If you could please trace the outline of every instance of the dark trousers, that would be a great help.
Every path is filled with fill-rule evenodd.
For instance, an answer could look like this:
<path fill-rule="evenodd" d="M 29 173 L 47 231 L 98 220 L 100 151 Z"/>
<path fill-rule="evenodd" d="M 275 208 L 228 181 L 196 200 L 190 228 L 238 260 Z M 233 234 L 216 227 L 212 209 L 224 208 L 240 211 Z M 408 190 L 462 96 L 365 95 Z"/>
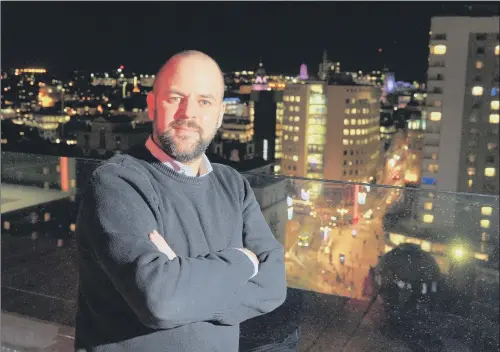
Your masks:
<path fill-rule="evenodd" d="M 299 352 L 300 330 L 298 327 L 293 333 L 286 337 L 284 341 L 267 344 L 255 347 L 255 343 L 250 344 L 248 343 L 245 344 L 244 342 L 240 343 L 240 352 Z"/>

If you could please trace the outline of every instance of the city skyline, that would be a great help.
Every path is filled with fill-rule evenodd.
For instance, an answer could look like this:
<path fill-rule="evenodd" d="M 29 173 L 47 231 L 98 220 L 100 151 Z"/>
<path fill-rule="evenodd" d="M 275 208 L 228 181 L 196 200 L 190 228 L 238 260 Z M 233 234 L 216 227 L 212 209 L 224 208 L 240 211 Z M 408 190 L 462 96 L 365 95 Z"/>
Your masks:
<path fill-rule="evenodd" d="M 256 68 L 261 57 L 267 71 L 274 73 L 298 74 L 300 65 L 306 63 L 310 73 L 315 74 L 324 49 L 332 61 L 339 61 L 345 70 L 380 70 L 385 66 L 397 74 L 397 80 L 424 81 L 428 50 L 428 35 L 431 17 L 444 11 L 450 13 L 452 6 L 432 3 L 412 3 L 403 5 L 394 3 L 312 3 L 294 2 L 284 7 L 282 2 L 256 3 L 132 3 L 50 3 L 20 3 L 8 2 L 3 4 L 2 19 L 3 23 L 2 58 L 3 67 L 41 66 L 58 75 L 74 69 L 105 70 L 123 65 L 128 69 L 138 72 L 154 73 L 169 56 L 183 49 L 200 49 L 217 59 L 224 72 Z M 27 40 L 36 34 L 39 38 L 35 40 Z M 170 11 L 175 11 L 175 16 L 169 16 Z"/>
<path fill-rule="evenodd" d="M 1 112 L 2 182 L 2 293 L 2 345 L 13 350 L 27 349 L 62 351 L 74 350 L 78 289 L 77 243 L 83 240 L 79 209 L 86 210 L 85 193 L 106 158 L 134 160 L 142 148 L 146 157 L 134 164 L 143 175 L 165 171 L 144 148 L 155 126 L 145 98 L 152 92 L 156 71 L 171 54 L 184 49 L 199 49 L 214 57 L 225 72 L 225 109 L 219 127 L 204 154 L 216 171 L 231 168 L 245 179 L 245 195 L 252 195 L 274 237 L 283 247 L 288 301 L 271 314 L 241 324 L 241 337 L 262 343 L 300 328 L 299 350 L 316 351 L 429 350 L 498 352 L 499 252 L 499 127 L 500 7 L 495 5 L 495 16 L 487 14 L 492 6 L 480 5 L 329 3 L 241 3 L 208 4 L 146 3 L 53 4 L 3 5 L 2 106 Z M 230 183 L 199 182 L 192 178 L 201 194 L 225 187 Z M 176 180 L 171 171 L 150 181 L 155 191 Z M 185 249 L 172 240 L 172 249 L 182 258 Z M 215 223 L 224 225 L 228 218 L 212 212 Z M 113 312 L 134 319 L 127 309 L 117 308 Z M 96 280 L 106 285 L 102 271 L 96 266 Z M 193 119 L 203 119 L 204 111 L 194 109 Z M 188 117 L 180 106 L 175 118 Z M 206 206 L 189 204 L 185 207 L 200 210 Z M 160 211 L 171 203 L 160 201 Z M 34 339 L 18 339 L 27 334 Z"/>

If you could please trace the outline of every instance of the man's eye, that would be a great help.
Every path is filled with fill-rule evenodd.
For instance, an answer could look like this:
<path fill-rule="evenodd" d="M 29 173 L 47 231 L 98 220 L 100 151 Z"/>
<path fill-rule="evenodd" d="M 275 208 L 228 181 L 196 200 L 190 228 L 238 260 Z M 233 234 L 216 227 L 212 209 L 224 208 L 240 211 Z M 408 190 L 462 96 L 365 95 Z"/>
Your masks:
<path fill-rule="evenodd" d="M 168 97 L 168 102 L 171 103 L 177 103 L 181 101 L 181 98 L 179 97 L 170 97 L 169 99 Z"/>
<path fill-rule="evenodd" d="M 211 104 L 212 103 L 208 100 L 201 100 L 200 104 L 203 106 L 210 106 Z"/>

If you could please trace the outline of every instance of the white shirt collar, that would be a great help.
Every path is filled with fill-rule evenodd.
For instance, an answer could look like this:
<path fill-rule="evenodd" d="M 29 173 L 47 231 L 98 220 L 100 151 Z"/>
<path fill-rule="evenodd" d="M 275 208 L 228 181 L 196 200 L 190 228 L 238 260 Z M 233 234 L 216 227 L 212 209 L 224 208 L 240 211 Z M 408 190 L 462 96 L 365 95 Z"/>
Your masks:
<path fill-rule="evenodd" d="M 193 169 L 179 162 L 170 156 L 161 149 L 153 140 L 151 135 L 146 142 L 146 147 L 156 159 L 165 165 L 178 172 L 187 176 L 193 177 L 200 176 L 200 177 L 205 176 L 210 173 L 213 169 L 210 162 L 204 153 L 200 167 L 198 176 Z"/>

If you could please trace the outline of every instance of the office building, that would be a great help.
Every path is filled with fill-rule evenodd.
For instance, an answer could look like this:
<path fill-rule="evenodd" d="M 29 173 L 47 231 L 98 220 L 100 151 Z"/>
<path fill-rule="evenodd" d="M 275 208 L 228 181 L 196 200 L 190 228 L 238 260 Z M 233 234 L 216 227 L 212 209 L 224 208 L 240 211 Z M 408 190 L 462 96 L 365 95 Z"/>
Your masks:
<path fill-rule="evenodd" d="M 282 158 L 278 170 L 285 175 L 304 177 L 315 179 L 325 179 L 366 182 L 373 181 L 377 174 L 377 166 L 380 162 L 379 109 L 380 89 L 376 87 L 357 85 L 352 82 L 346 84 L 330 81 L 329 85 L 324 82 L 306 81 L 299 84 L 286 85 L 283 100 L 283 116 L 278 118 L 277 136 L 278 144 L 277 153 Z M 318 190 L 312 189 L 312 198 Z"/>
<path fill-rule="evenodd" d="M 324 178 L 329 179 L 357 182 L 371 182 L 378 177 L 377 172 L 382 164 L 382 157 L 380 139 L 380 99 L 381 91 L 379 87 L 349 83 L 336 82 L 327 86 L 327 124 L 324 165 Z"/>

